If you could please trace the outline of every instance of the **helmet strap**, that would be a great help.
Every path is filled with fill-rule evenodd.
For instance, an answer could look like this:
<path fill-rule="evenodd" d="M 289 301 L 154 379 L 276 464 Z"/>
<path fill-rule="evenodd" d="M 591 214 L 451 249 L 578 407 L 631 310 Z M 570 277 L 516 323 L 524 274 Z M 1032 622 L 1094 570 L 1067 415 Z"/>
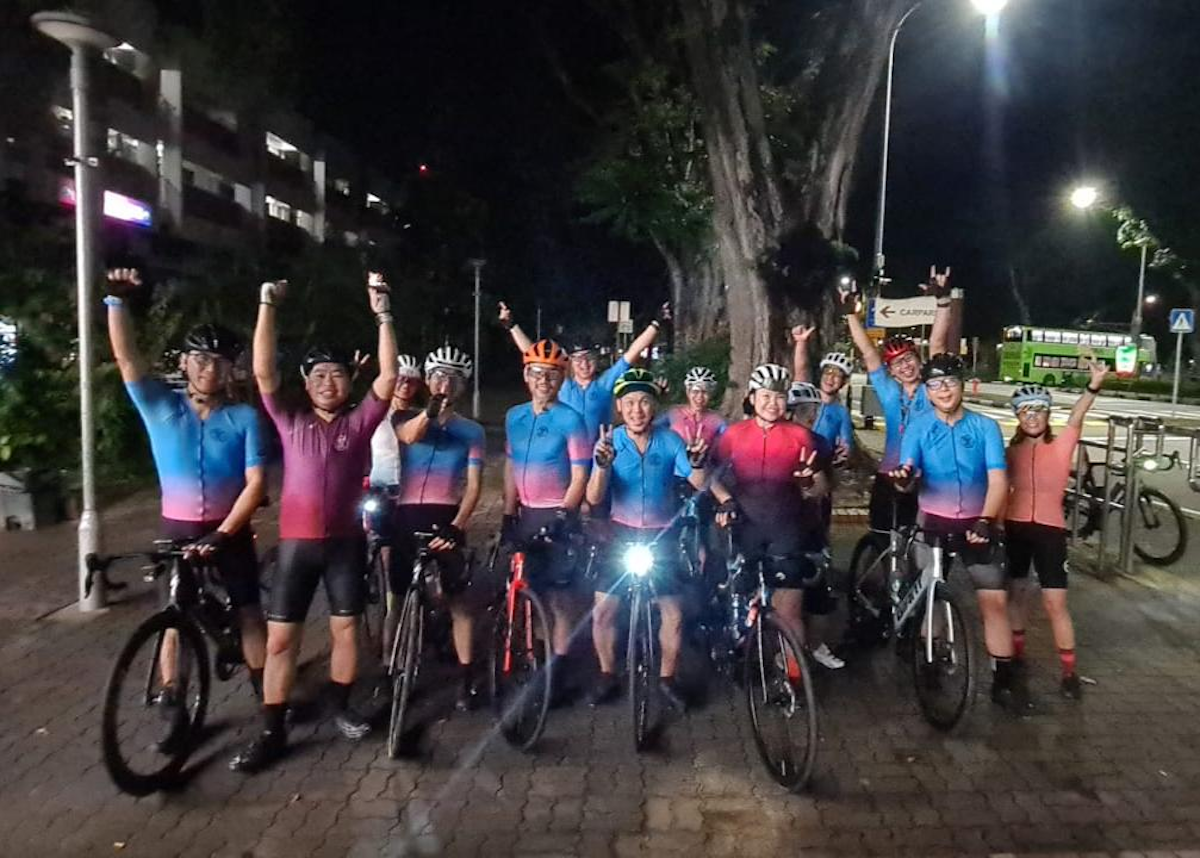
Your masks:
<path fill-rule="evenodd" d="M 206 394 L 199 391 L 189 379 L 187 385 L 187 394 L 190 401 L 193 405 L 211 408 L 218 404 L 222 398 L 221 393 Z"/>

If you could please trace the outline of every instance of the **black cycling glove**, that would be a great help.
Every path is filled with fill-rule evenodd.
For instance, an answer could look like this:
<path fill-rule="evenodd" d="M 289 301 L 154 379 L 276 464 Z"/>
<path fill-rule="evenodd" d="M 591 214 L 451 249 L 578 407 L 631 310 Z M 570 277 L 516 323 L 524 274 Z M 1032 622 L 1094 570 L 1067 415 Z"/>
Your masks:
<path fill-rule="evenodd" d="M 445 404 L 446 398 L 444 394 L 437 394 L 430 397 L 425 409 L 425 413 L 428 419 L 432 420 L 436 420 L 442 411 Z"/>
<path fill-rule="evenodd" d="M 188 547 L 189 551 L 193 551 L 199 554 L 208 555 L 217 553 L 223 548 L 230 538 L 228 534 L 218 530 L 215 530 L 192 543 Z"/>
<path fill-rule="evenodd" d="M 460 528 L 451 523 L 442 527 L 437 530 L 437 535 L 455 546 L 461 545 L 464 540 L 464 533 Z"/>
<path fill-rule="evenodd" d="M 990 519 L 981 517 L 972 524 L 970 531 L 980 538 L 990 541 L 992 538 L 992 523 Z"/>

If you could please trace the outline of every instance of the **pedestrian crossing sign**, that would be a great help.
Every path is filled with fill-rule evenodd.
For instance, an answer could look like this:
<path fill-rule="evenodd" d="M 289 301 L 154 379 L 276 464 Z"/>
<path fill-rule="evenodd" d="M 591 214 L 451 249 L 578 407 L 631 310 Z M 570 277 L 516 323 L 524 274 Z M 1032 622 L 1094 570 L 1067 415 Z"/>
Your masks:
<path fill-rule="evenodd" d="M 1192 334 L 1195 330 L 1194 310 L 1190 308 L 1175 308 L 1170 311 L 1170 332 L 1177 334 Z"/>

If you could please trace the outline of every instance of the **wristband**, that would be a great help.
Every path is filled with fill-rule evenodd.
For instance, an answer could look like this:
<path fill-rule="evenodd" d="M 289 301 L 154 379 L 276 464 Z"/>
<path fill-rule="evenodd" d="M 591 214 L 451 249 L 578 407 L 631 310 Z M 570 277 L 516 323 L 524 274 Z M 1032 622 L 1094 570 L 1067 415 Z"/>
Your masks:
<path fill-rule="evenodd" d="M 269 300 L 260 300 L 259 305 L 262 306 L 267 306 L 274 307 L 276 306 L 274 302 Z"/>
<path fill-rule="evenodd" d="M 653 327 L 657 330 L 661 330 L 661 325 L 658 319 L 652 319 L 649 324 L 649 325 Z"/>
<path fill-rule="evenodd" d="M 500 323 L 503 328 L 507 331 L 512 331 L 516 324 L 514 320 L 511 319 L 507 320 L 501 320 Z"/>
<path fill-rule="evenodd" d="M 124 305 L 124 301 L 121 297 L 114 295 L 106 295 L 103 299 L 103 303 L 110 308 L 115 307 L 121 307 Z"/>
<path fill-rule="evenodd" d="M 264 282 L 260 287 L 260 304 L 264 303 L 273 305 L 273 300 L 275 296 L 274 284 L 269 282 Z"/>
<path fill-rule="evenodd" d="M 1098 388 L 1094 388 L 1089 384 L 1085 386 L 1086 391 L 1093 395 L 1097 395 L 1101 392 L 1101 388 L 1097 387 Z"/>
<path fill-rule="evenodd" d="M 948 297 L 944 297 L 936 299 L 936 307 L 943 308 L 951 306 L 952 300 Z"/>
<path fill-rule="evenodd" d="M 376 323 L 380 325 L 387 323 L 393 323 L 394 318 L 391 312 L 383 312 L 375 314 Z"/>
<path fill-rule="evenodd" d="M 954 300 L 962 300 L 964 296 L 964 290 L 960 287 L 953 287 L 950 291 L 950 298 Z"/>

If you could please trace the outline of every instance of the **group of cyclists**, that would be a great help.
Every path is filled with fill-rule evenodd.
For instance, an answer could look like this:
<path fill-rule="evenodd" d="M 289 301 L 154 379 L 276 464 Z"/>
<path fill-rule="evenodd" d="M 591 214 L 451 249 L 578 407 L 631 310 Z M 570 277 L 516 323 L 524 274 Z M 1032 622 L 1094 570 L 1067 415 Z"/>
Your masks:
<path fill-rule="evenodd" d="M 455 410 L 474 369 L 470 357 L 450 345 L 433 350 L 422 360 L 398 352 L 389 286 L 378 272 L 367 275 L 368 302 L 378 327 L 377 373 L 362 401 L 351 403 L 351 387 L 363 361 L 331 347 L 309 348 L 299 367 L 305 395 L 298 405 L 282 397 L 276 325 L 287 281 L 262 283 L 252 346 L 253 375 L 264 412 L 278 433 L 283 463 L 277 570 L 263 606 L 250 520 L 265 496 L 266 443 L 256 408 L 230 400 L 226 390 L 242 344 L 222 327 L 201 324 L 186 336 L 179 362 L 186 389 L 174 390 L 149 374 L 137 351 L 127 296 L 142 284 L 136 269 L 109 271 L 105 300 L 113 352 L 131 399 L 146 425 L 161 483 L 163 532 L 218 569 L 241 623 L 243 654 L 262 707 L 262 730 L 229 764 L 236 771 L 258 772 L 286 752 L 287 710 L 306 618 L 318 585 L 327 593 L 331 647 L 329 692 L 337 730 L 358 742 L 370 732 L 370 722 L 350 704 L 359 673 L 358 622 L 367 598 L 362 500 L 364 474 L 383 500 L 390 607 L 404 591 L 419 532 L 431 532 L 458 665 L 457 708 L 469 709 L 479 693 L 465 536 L 481 496 L 485 430 Z M 654 546 L 662 700 L 680 712 L 688 706 L 676 683 L 686 611 L 682 595 L 688 584 L 677 546 L 682 481 L 701 494 L 705 527 L 732 529 L 736 551 L 767 571 L 776 613 L 818 662 L 833 670 L 845 664 L 816 634 L 806 634 L 805 595 L 825 587 L 816 558 L 829 551 L 834 468 L 848 458 L 854 439 L 849 410 L 839 397 L 854 367 L 850 355 L 831 351 L 820 361 L 815 385 L 809 379 L 810 327 L 793 328 L 793 367 L 764 362 L 745 380 L 744 419 L 729 423 L 710 407 L 719 382 L 711 368 L 693 366 L 684 377 L 685 403 L 663 409 L 664 386 L 639 363 L 670 316 L 667 304 L 610 367 L 599 372 L 600 349 L 589 342 L 531 341 L 503 303 L 498 318 L 520 352 L 529 400 L 506 413 L 502 543 L 513 550 L 548 534 L 550 550 L 528 554 L 524 575 L 550 608 L 550 649 L 561 666 L 569 664 L 580 589 L 592 588 L 591 633 L 598 673 L 586 699 L 600 706 L 619 696 L 616 636 L 623 587 L 622 548 L 632 544 Z M 1018 713 L 1028 705 L 1020 672 L 1026 598 L 1008 599 L 1010 581 L 1037 571 L 1063 665 L 1063 693 L 1079 696 L 1073 632 L 1066 606 L 1066 544 L 1062 505 L 1074 443 L 1106 370 L 1100 365 L 1061 434 L 1051 435 L 1049 391 L 1025 385 L 1012 397 L 1019 427 L 1006 451 L 998 423 L 963 406 L 964 365 L 943 347 L 958 304 L 950 296 L 948 273 L 930 278 L 939 306 L 926 363 L 913 340 L 892 336 L 878 350 L 862 325 L 853 292 L 842 294 L 843 315 L 884 410 L 887 443 L 870 495 L 871 528 L 880 531 L 919 523 L 922 531 L 961 535 L 960 555 L 976 588 L 994 670 L 993 698 Z M 598 551 L 588 580 L 568 547 L 583 528 Z M 165 666 L 155 703 L 171 714 L 183 704 Z M 916 567 L 929 562 L 920 538 L 912 551 Z M 571 679 L 588 671 L 558 668 L 555 675 Z M 556 697 L 577 691 L 556 680 Z M 705 540 L 705 553 L 715 555 L 717 539 Z M 385 624 L 384 654 L 395 626 Z M 1007 569 L 999 542 L 1007 532 Z"/>

